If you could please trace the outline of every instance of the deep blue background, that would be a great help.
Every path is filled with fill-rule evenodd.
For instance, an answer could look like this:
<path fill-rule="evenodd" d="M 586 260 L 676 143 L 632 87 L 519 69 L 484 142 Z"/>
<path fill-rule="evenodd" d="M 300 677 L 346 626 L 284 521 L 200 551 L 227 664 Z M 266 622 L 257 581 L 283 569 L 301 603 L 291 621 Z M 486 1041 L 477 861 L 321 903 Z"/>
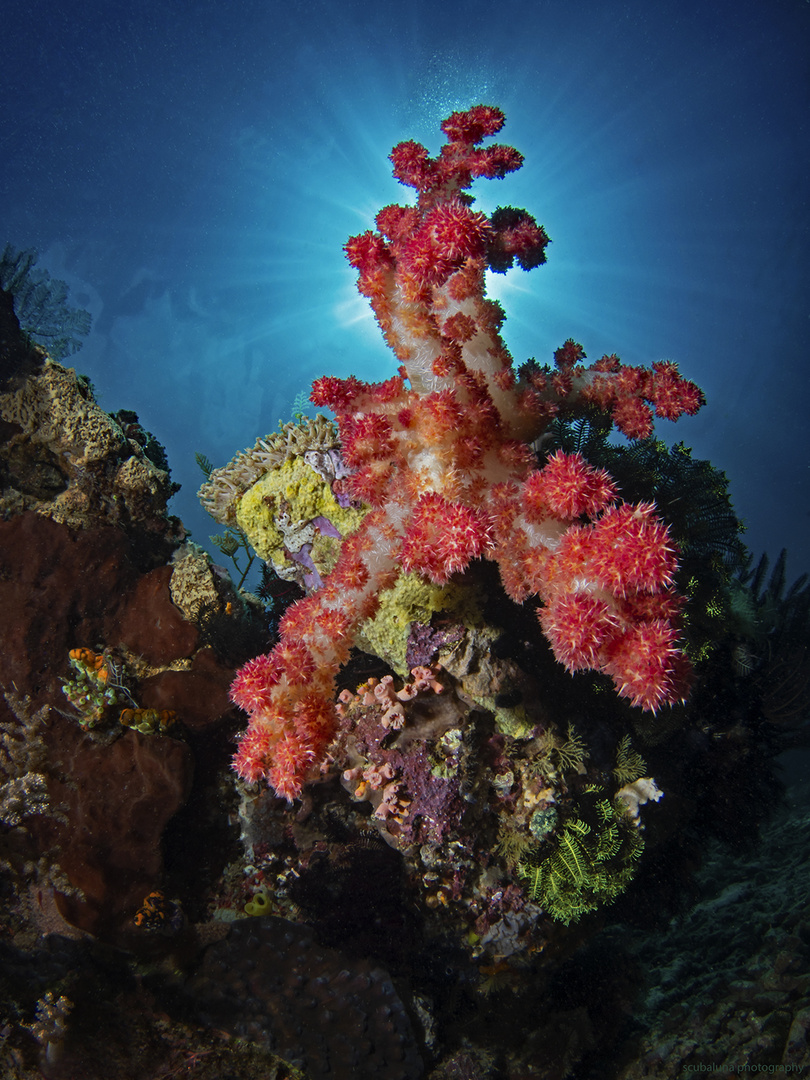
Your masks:
<path fill-rule="evenodd" d="M 413 137 L 438 150 L 438 122 L 452 110 L 482 101 L 502 106 L 508 117 L 502 139 L 524 152 L 526 166 L 508 179 L 476 184 L 483 210 L 506 202 L 532 211 L 553 238 L 547 267 L 494 279 L 492 290 L 508 310 L 505 335 L 517 363 L 532 355 L 542 362 L 569 336 L 581 341 L 591 359 L 614 351 L 631 364 L 669 357 L 704 387 L 710 403 L 697 418 L 658 426 L 666 441 L 682 440 L 729 473 L 736 507 L 749 524 L 747 542 L 757 552 L 789 545 L 792 576 L 810 565 L 810 498 L 808 260 L 810 3 L 805 0 L 679 2 L 584 0 L 425 1 L 401 4 L 360 1 L 266 3 L 251 0 L 66 4 L 5 0 L 0 23 L 0 241 L 40 250 L 40 265 L 71 284 L 71 299 L 94 314 L 93 333 L 72 363 L 91 376 L 105 409 L 132 408 L 167 447 L 175 477 L 184 485 L 173 506 L 202 543 L 217 527 L 196 507 L 197 450 L 219 465 L 288 416 L 293 398 L 321 373 L 383 378 L 395 369 L 341 253 L 345 238 L 368 227 L 378 207 L 408 195 L 391 179 L 387 155 L 394 142 Z"/>

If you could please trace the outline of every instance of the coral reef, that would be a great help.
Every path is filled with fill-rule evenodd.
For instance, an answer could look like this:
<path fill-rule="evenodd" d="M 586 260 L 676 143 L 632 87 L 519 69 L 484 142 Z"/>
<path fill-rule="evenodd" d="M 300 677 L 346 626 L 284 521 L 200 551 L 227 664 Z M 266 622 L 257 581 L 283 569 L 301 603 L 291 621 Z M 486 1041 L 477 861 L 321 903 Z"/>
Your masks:
<path fill-rule="evenodd" d="M 2 452 L 0 459 L 0 602 L 3 608 L 0 717 L 6 749 L 0 759 L 0 784 L 8 834 L 2 857 L 18 877 L 26 877 L 43 921 L 58 911 L 73 925 L 111 939 L 125 935 L 142 898 L 160 882 L 163 863 L 161 843 L 165 827 L 189 796 L 193 755 L 180 734 L 221 722 L 232 711 L 226 694 L 234 664 L 224 665 L 202 641 L 199 628 L 172 602 L 172 581 L 177 568 L 174 596 L 188 596 L 190 578 L 204 580 L 199 555 L 180 547 L 184 529 L 165 509 L 173 487 L 157 451 L 128 412 L 124 428 L 96 404 L 87 381 L 45 357 L 25 375 L 29 344 L 11 322 L 5 343 L 17 376 L 0 397 Z M 208 601 L 224 609 L 237 595 L 222 577 L 219 592 L 209 569 Z M 233 621 L 239 621 L 245 604 L 234 604 Z M 175 565 L 169 561 L 178 549 L 183 553 Z"/>
<path fill-rule="evenodd" d="M 622 1036 L 621 1013 L 639 990 L 638 962 L 627 956 L 615 965 L 615 993 L 575 974 L 595 961 L 577 949 L 604 922 L 667 910 L 670 875 L 686 880 L 711 830 L 723 833 L 732 810 L 764 816 L 768 801 L 749 797 L 758 774 L 768 783 L 779 723 L 761 727 L 763 695 L 742 720 L 742 680 L 762 674 L 759 662 L 728 664 L 743 625 L 765 627 L 769 644 L 791 649 L 803 623 L 803 584 L 747 587 L 734 579 L 747 560 L 724 476 L 681 445 L 668 449 L 652 437 L 652 415 L 674 419 L 699 408 L 703 395 L 667 361 L 644 371 L 607 356 L 586 368 L 582 346 L 567 341 L 548 368 L 531 361 L 515 372 L 499 334 L 502 312 L 483 295 L 484 270 L 542 264 L 548 237 L 523 210 L 476 214 L 466 190 L 474 176 L 499 176 L 521 164 L 515 150 L 480 145 L 503 122 L 499 112 L 480 107 L 444 122 L 448 143 L 434 160 L 416 143 L 401 144 L 392 154 L 396 177 L 417 190 L 416 205 L 381 210 L 374 231 L 348 241 L 346 251 L 401 369 L 381 385 L 329 378 L 316 381 L 311 401 L 334 410 L 337 423 L 298 419 L 267 440 L 210 475 L 200 495 L 212 514 L 306 593 L 280 617 L 276 648 L 242 666 L 230 693 L 251 719 L 235 755 L 246 866 L 237 861 L 216 895 L 219 909 L 315 920 L 325 938 L 379 958 L 414 982 L 426 1047 L 437 1024 L 445 1054 L 434 1075 L 561 1076 L 585 1067 Z M 517 1041 L 531 1028 L 527 1050 L 515 1053 L 501 1030 L 479 1034 L 483 998 Z M 431 959 L 451 947 L 455 1006 Z M 777 633 L 764 595 L 781 614 L 792 633 Z M 614 425 L 632 441 L 618 446 L 607 439 Z M 378 929 L 396 925 L 398 941 Z"/>
<path fill-rule="evenodd" d="M 113 711 L 121 713 L 120 707 L 122 703 L 134 703 L 124 684 L 120 681 L 121 677 L 111 656 L 95 653 L 88 649 L 83 648 L 70 650 L 69 659 L 74 676 L 63 681 L 63 691 L 69 703 L 75 710 L 78 721 L 83 728 L 92 729 L 105 722 Z"/>
<path fill-rule="evenodd" d="M 4 449 L 2 466 L 0 510 L 5 517 L 29 509 L 75 528 L 105 524 L 131 530 L 144 529 L 157 538 L 177 542 L 178 521 L 166 515 L 167 502 L 176 489 L 160 454 L 155 452 L 136 421 L 123 427 L 96 404 L 90 384 L 73 370 L 46 359 L 40 370 L 0 395 L 0 418 Z"/>
<path fill-rule="evenodd" d="M 60 873 L 44 876 L 35 884 L 44 889 L 55 889 L 56 906 L 68 923 L 104 937 L 116 937 L 134 912 L 142 898 L 159 878 L 162 871 L 161 840 L 166 824 L 187 798 L 191 777 L 191 759 L 185 743 L 158 735 L 146 735 L 122 728 L 113 741 L 97 742 L 78 725 L 56 716 L 46 724 L 48 751 L 41 767 L 49 806 L 42 816 L 29 820 L 27 827 L 35 842 L 30 854 L 46 852 Z M 15 707 L 20 724 L 29 723 L 29 709 L 18 699 L 7 697 L 7 704 Z M 27 803 L 27 814 L 32 813 L 33 802 Z"/>
<path fill-rule="evenodd" d="M 807 1064 L 806 812 L 797 806 L 766 824 L 781 799 L 777 756 L 806 743 L 810 698 L 810 591 L 805 577 L 788 586 L 784 558 L 756 563 L 742 547 L 724 476 L 680 445 L 668 449 L 650 435 L 652 417 L 692 412 L 703 399 L 666 361 L 644 371 L 607 356 L 586 368 L 581 347 L 567 341 L 548 369 L 531 360 L 515 373 L 499 335 L 502 312 L 483 295 L 484 271 L 542 264 L 548 237 L 525 212 L 509 208 L 478 215 L 466 190 L 474 177 L 498 177 L 521 164 L 516 150 L 481 144 L 503 121 L 497 110 L 479 107 L 446 120 L 447 144 L 435 159 L 413 142 L 394 149 L 395 174 L 417 190 L 415 205 L 384 208 L 371 231 L 346 246 L 401 370 L 384 384 L 322 378 L 313 395 L 337 420 L 302 413 L 220 470 L 203 459 L 203 501 L 225 530 L 215 543 L 237 569 L 232 583 L 166 511 L 172 486 L 164 450 L 127 409 L 103 413 L 88 382 L 31 343 L 0 293 L 0 606 L 0 1073 L 14 1080 L 43 1076 L 292 1080 L 373 1076 L 514 1080 L 673 1075 L 684 1067 Z M 264 563 L 257 597 L 245 591 L 244 558 Z M 229 691 L 253 715 L 247 732 Z M 609 441 L 614 425 L 632 441 Z"/>
<path fill-rule="evenodd" d="M 300 502 L 304 474 L 288 461 L 254 481 L 258 448 L 203 487 L 202 498 L 222 521 L 234 516 L 260 554 L 314 546 L 324 518 L 340 552 L 322 584 L 320 571 L 303 582 L 315 591 L 284 614 L 275 651 L 242 669 L 232 689 L 233 700 L 252 717 L 234 762 L 240 776 L 251 783 L 263 778 L 288 799 L 297 796 L 310 769 L 320 764 L 335 730 L 334 681 L 351 644 L 404 570 L 441 586 L 482 557 L 496 561 L 506 593 L 519 603 L 536 594 L 543 601 L 540 622 L 559 660 L 571 671 L 594 669 L 610 674 L 620 695 L 650 711 L 684 696 L 688 666 L 677 645 L 680 602 L 671 585 L 677 561 L 668 531 L 650 503 L 619 503 L 612 479 L 579 455 L 558 452 L 540 467 L 530 447 L 554 419 L 599 409 L 630 437 L 649 436 L 653 414 L 671 419 L 700 408 L 703 394 L 669 362 L 654 364 L 651 371 L 625 365 L 611 355 L 586 368 L 582 347 L 570 340 L 555 355 L 555 369 L 528 363 L 517 377 L 499 331 L 504 313 L 485 297 L 484 269 L 504 271 L 516 262 L 526 270 L 544 263 L 548 235 L 526 212 L 502 207 L 489 218 L 473 211 L 467 190 L 475 177 L 501 177 L 521 166 L 522 158 L 512 147 L 479 145 L 504 124 L 501 111 L 481 105 L 443 121 L 447 144 L 435 160 L 418 143 L 400 143 L 391 154 L 396 178 L 417 190 L 416 206 L 387 206 L 376 216 L 377 229 L 349 239 L 345 249 L 390 347 L 402 364 L 398 374 L 379 385 L 325 376 L 314 383 L 311 402 L 334 410 L 340 439 L 339 471 L 330 446 L 330 484 L 336 500 L 365 507 L 363 521 L 335 521 L 336 509 L 312 500 L 302 513 L 308 532 L 291 539 L 283 492 Z M 323 495 L 311 472 L 306 482 Z"/>
<path fill-rule="evenodd" d="M 297 423 L 293 422 L 280 425 L 280 431 L 258 439 L 252 450 L 240 453 L 226 466 L 216 469 L 207 469 L 208 479 L 199 492 L 200 501 L 216 521 L 232 526 L 236 521 L 238 502 L 242 495 L 267 473 L 299 458 L 314 468 L 331 470 L 333 478 L 339 468 L 337 456 L 340 441 L 336 425 L 320 416 Z"/>

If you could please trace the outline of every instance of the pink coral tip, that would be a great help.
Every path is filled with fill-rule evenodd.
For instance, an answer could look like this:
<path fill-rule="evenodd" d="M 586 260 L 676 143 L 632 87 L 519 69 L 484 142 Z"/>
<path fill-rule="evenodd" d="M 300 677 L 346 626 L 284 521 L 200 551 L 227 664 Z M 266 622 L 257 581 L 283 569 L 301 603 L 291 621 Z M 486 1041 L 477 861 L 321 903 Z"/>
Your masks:
<path fill-rule="evenodd" d="M 404 141 L 396 145 L 389 156 L 393 166 L 393 176 L 402 183 L 420 190 L 428 186 L 434 174 L 434 166 L 425 147 L 414 141 Z"/>
<path fill-rule="evenodd" d="M 291 802 L 300 796 L 306 774 L 309 768 L 313 763 L 315 755 L 305 742 L 292 733 L 284 733 L 274 748 L 273 763 L 267 774 L 268 781 L 279 796 Z"/>
<path fill-rule="evenodd" d="M 446 499 L 438 493 L 430 492 L 420 496 L 413 514 L 413 522 L 402 545 L 401 558 L 403 569 L 420 573 L 438 584 L 445 584 L 452 575 L 466 568 L 470 561 L 484 554 L 492 545 L 492 523 L 483 512 Z"/>
<path fill-rule="evenodd" d="M 616 496 L 615 486 L 607 471 L 590 466 L 579 453 L 569 454 L 558 451 L 549 460 L 543 469 L 528 476 L 523 489 L 523 500 L 525 509 L 530 520 L 540 520 L 552 516 L 571 521 L 583 515 L 594 516 L 606 507 Z"/>
<path fill-rule="evenodd" d="M 459 141 L 473 143 L 478 143 L 485 137 L 495 134 L 502 129 L 505 119 L 504 113 L 496 107 L 481 105 L 477 105 L 468 110 L 454 112 L 441 123 L 441 129 L 450 141 Z"/>
<path fill-rule="evenodd" d="M 601 584 L 608 588 L 617 596 L 660 591 L 670 585 L 677 567 L 677 560 L 668 527 L 655 516 L 653 504 L 624 504 L 608 509 L 594 526 L 591 535 L 590 566 Z"/>
<path fill-rule="evenodd" d="M 307 684 L 314 674 L 316 667 L 315 661 L 310 651 L 302 641 L 284 640 L 277 645 L 273 655 L 279 663 L 289 685 L 294 686 Z"/>
<path fill-rule="evenodd" d="M 246 732 L 241 736 L 236 754 L 232 757 L 232 767 L 237 774 L 245 783 L 254 784 L 266 779 L 267 772 L 266 758 L 269 746 L 269 742 L 266 733 L 257 730 L 249 727 Z"/>
<path fill-rule="evenodd" d="M 675 645 L 677 630 L 665 620 L 655 620 L 634 626 L 610 643 L 606 650 L 608 655 L 603 670 L 612 677 L 620 696 L 630 699 L 631 704 L 653 712 L 663 705 L 671 703 L 679 698 L 675 676 L 676 660 L 681 655 Z"/>
<path fill-rule="evenodd" d="M 438 205 L 426 217 L 424 226 L 441 255 L 454 263 L 458 263 L 469 257 L 481 257 L 485 249 L 485 244 L 490 232 L 489 222 L 483 213 L 475 213 L 458 199 L 447 203 Z"/>
<path fill-rule="evenodd" d="M 619 430 L 630 439 L 645 439 L 651 436 L 653 429 L 652 411 L 642 400 L 631 398 L 620 400 L 614 407 L 611 412 L 612 419 Z"/>
<path fill-rule="evenodd" d="M 606 640 L 617 628 L 618 622 L 605 602 L 587 593 L 579 592 L 558 597 L 538 613 L 538 617 L 558 661 L 572 672 L 597 666 L 599 652 Z"/>
<path fill-rule="evenodd" d="M 249 713 L 253 713 L 269 706 L 272 698 L 272 689 L 279 681 L 279 664 L 273 653 L 255 657 L 240 668 L 230 688 L 230 699 L 239 707 Z"/>

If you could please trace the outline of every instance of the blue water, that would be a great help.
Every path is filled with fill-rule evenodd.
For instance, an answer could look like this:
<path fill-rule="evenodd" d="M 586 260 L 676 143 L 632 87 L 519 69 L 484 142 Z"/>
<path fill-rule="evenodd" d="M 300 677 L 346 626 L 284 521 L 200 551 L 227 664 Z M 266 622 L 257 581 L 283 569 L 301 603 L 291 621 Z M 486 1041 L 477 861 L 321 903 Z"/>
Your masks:
<path fill-rule="evenodd" d="M 105 409 L 131 408 L 166 447 L 180 491 L 172 505 L 201 543 L 218 527 L 197 507 L 197 450 L 219 465 L 288 416 L 295 396 L 322 372 L 381 379 L 395 369 L 340 250 L 346 238 L 369 227 L 378 207 L 409 196 L 390 176 L 387 153 L 400 139 L 415 138 L 438 150 L 440 119 L 479 100 L 503 107 L 508 119 L 502 138 L 525 153 L 525 168 L 502 181 L 479 181 L 480 207 L 525 206 L 553 237 L 547 267 L 494 278 L 491 291 L 507 309 L 505 335 L 517 363 L 532 355 L 544 363 L 568 336 L 581 341 L 591 359 L 614 351 L 630 364 L 670 358 L 705 389 L 709 403 L 697 417 L 657 427 L 667 442 L 681 439 L 726 472 L 753 551 L 789 546 L 792 577 L 810 563 L 808 236 L 810 3 L 805 0 L 678 2 L 584 0 L 452 0 L 370 4 L 365 0 L 275 3 L 256 0 L 70 4 L 6 0 L 0 16 L 0 242 L 40 250 L 39 265 L 71 285 L 71 300 L 94 315 L 93 331 L 71 362 L 92 378 Z"/>

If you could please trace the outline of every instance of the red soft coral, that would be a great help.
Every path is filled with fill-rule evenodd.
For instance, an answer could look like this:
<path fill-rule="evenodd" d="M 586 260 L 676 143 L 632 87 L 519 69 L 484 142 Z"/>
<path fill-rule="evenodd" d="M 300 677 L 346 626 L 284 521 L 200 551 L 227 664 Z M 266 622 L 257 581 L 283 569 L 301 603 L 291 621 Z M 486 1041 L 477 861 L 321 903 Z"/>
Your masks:
<path fill-rule="evenodd" d="M 622 695 L 641 708 L 654 709 L 683 695 L 687 665 L 679 650 L 677 624 L 681 602 L 672 589 L 677 557 L 669 532 L 650 504 L 620 504 L 612 478 L 577 454 L 556 453 L 539 469 L 535 453 L 553 420 L 590 416 L 599 409 L 629 438 L 648 437 L 654 414 L 671 419 L 700 408 L 703 394 L 667 361 L 648 370 L 607 355 L 588 367 L 583 347 L 571 338 L 554 353 L 554 367 L 529 363 L 516 373 L 500 332 L 504 310 L 485 296 L 487 269 L 532 268 L 544 262 L 548 236 L 526 211 L 504 206 L 488 216 L 473 210 L 468 189 L 476 177 L 502 177 L 523 163 L 513 147 L 480 144 L 503 127 L 503 113 L 481 104 L 448 117 L 441 127 L 449 140 L 436 158 L 414 140 L 400 143 L 391 153 L 395 178 L 417 190 L 416 206 L 384 206 L 371 230 L 349 239 L 345 249 L 387 341 L 402 365 L 395 376 L 377 384 L 326 376 L 315 381 L 310 400 L 335 412 L 348 473 L 332 485 L 339 500 L 358 499 L 370 508 L 355 534 L 343 538 L 338 562 L 319 590 L 291 607 L 280 621 L 280 642 L 271 653 L 248 663 L 235 678 L 231 696 L 252 718 L 233 761 L 238 774 L 249 783 L 264 779 L 291 800 L 324 757 L 335 727 L 334 678 L 362 627 L 404 570 L 442 584 L 480 557 L 496 560 L 505 590 L 517 602 L 539 597 L 541 624 L 559 660 L 571 671 L 589 668 L 609 673 Z"/>

